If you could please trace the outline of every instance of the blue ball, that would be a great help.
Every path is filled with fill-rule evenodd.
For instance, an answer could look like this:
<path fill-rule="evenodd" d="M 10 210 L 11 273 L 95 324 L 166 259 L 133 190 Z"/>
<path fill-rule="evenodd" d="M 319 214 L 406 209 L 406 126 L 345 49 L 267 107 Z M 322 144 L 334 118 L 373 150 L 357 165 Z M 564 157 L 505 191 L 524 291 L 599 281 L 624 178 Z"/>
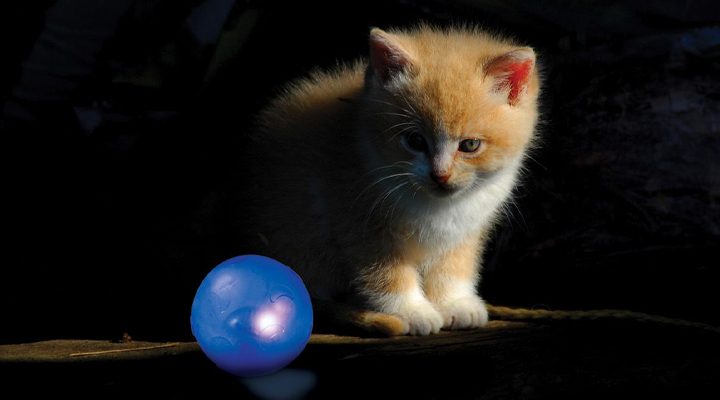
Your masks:
<path fill-rule="evenodd" d="M 194 298 L 190 319 L 192 332 L 204 353 L 220 368 L 234 375 L 246 377 L 264 375 L 277 371 L 293 361 L 302 351 L 310 338 L 313 322 L 313 312 L 309 294 L 300 277 L 290 268 L 271 258 L 255 255 L 246 255 L 228 259 L 215 267 L 202 282 Z"/>

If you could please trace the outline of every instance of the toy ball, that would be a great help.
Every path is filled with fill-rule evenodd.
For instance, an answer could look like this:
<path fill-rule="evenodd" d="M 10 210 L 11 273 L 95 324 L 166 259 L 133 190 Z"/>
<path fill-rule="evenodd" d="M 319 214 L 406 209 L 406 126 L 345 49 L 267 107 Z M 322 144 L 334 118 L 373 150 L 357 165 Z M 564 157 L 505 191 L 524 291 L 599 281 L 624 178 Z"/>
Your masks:
<path fill-rule="evenodd" d="M 204 353 L 221 369 L 237 376 L 249 377 L 269 374 L 282 368 L 294 360 L 302 351 L 310 338 L 313 322 L 313 312 L 309 294 L 300 277 L 290 268 L 271 258 L 255 255 L 245 255 L 229 259 L 216 266 L 202 281 L 193 301 L 190 319 L 192 332 Z"/>

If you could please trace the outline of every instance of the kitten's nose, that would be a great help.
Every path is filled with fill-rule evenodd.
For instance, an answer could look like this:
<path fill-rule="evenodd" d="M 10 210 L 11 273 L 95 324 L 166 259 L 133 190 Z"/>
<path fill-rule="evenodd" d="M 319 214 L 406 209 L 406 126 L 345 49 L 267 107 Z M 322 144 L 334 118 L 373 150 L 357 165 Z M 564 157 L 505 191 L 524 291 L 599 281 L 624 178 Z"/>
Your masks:
<path fill-rule="evenodd" d="M 432 180 L 442 186 L 446 186 L 450 178 L 450 174 L 445 172 L 441 172 L 433 171 L 432 173 L 431 171 L 431 176 Z"/>

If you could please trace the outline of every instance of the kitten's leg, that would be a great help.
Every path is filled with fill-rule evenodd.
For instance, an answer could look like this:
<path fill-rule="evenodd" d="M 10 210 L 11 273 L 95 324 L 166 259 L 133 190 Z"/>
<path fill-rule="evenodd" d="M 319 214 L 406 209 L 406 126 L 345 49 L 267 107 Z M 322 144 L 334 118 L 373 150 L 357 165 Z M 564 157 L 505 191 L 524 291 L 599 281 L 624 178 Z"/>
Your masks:
<path fill-rule="evenodd" d="M 443 324 L 443 318 L 433 305 L 425 296 L 420 285 L 420 278 L 416 266 L 407 264 L 392 264 L 370 269 L 364 273 L 360 280 L 361 284 L 360 290 L 374 310 L 397 316 L 408 323 L 407 333 L 414 335 L 426 335 L 439 332 Z"/>
<path fill-rule="evenodd" d="M 488 314 L 484 301 L 476 294 L 476 286 L 479 280 L 479 259 L 481 254 L 482 244 L 478 238 L 472 238 L 448 253 L 428 269 L 424 277 L 424 288 L 426 295 L 435 305 L 443 317 L 443 329 L 464 329 L 480 327 L 486 325 L 488 320 Z"/>

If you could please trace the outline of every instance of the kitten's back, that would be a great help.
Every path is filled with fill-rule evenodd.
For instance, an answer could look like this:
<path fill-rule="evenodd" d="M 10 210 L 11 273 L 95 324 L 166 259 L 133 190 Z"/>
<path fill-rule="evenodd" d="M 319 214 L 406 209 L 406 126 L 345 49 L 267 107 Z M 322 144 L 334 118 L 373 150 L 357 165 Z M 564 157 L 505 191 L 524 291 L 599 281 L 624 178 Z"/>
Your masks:
<path fill-rule="evenodd" d="M 279 96 L 261 113 L 258 123 L 260 129 L 256 134 L 261 136 L 290 134 L 297 135 L 297 130 L 305 130 L 312 127 L 317 128 L 326 124 L 328 119 L 332 120 L 332 114 L 346 112 L 345 102 L 352 101 L 359 96 L 363 86 L 363 78 L 367 63 L 360 61 L 348 65 L 342 64 L 329 71 L 315 71 L 305 78 L 300 79 L 287 85 Z"/>

